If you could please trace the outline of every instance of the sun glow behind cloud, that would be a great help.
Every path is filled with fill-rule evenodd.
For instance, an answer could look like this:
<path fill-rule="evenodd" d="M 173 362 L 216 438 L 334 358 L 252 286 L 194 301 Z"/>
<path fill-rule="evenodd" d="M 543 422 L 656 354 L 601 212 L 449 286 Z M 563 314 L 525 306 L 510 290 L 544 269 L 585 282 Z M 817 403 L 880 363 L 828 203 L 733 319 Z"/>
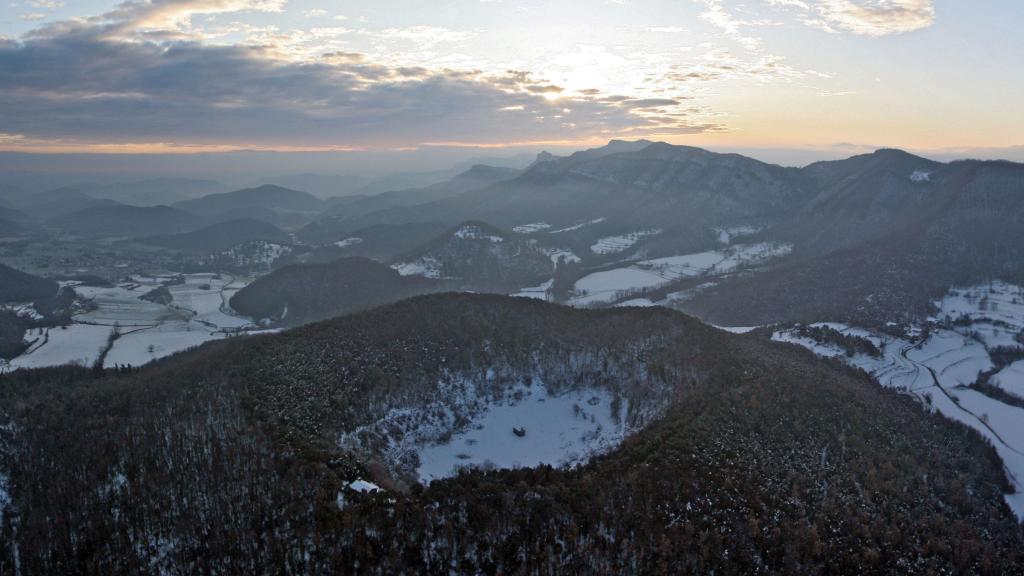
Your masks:
<path fill-rule="evenodd" d="M 927 0 L 692 0 L 671 5 L 643 0 L 628 3 L 444 1 L 428 9 L 414 0 L 345 3 L 343 14 L 335 4 L 284 0 L 130 0 L 91 14 L 66 15 L 68 8 L 54 4 L 44 22 L 0 42 L 0 105 L 6 111 L 0 149 L 196 150 L 205 149 L 331 149 L 409 147 L 441 142 L 485 146 L 548 142 L 590 142 L 616 137 L 653 137 L 684 142 L 808 144 L 877 137 L 882 123 L 906 131 L 900 136 L 907 145 L 924 145 L 935 136 L 917 124 L 893 126 L 883 110 L 869 115 L 863 108 L 872 97 L 891 97 L 897 110 L 908 101 L 864 67 L 879 65 L 868 56 L 892 40 L 913 42 L 913 34 L 934 26 L 941 14 Z"/>

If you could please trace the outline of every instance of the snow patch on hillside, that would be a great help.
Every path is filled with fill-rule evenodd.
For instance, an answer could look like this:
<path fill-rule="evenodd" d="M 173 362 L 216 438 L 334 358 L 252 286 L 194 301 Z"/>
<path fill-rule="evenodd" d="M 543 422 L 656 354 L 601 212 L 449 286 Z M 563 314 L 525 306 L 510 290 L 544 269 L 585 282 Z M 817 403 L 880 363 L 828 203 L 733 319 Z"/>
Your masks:
<path fill-rule="evenodd" d="M 518 292 L 511 295 L 515 297 L 535 298 L 536 299 L 547 300 L 549 291 L 553 284 L 553 279 L 537 286 L 523 288 Z"/>
<path fill-rule="evenodd" d="M 650 229 L 633 232 L 627 234 L 602 238 L 590 247 L 591 251 L 597 254 L 612 254 L 622 252 L 632 247 L 644 238 L 660 234 L 662 229 Z"/>
<path fill-rule="evenodd" d="M 735 334 L 746 334 L 755 330 L 761 326 L 720 326 L 711 324 L 716 328 L 728 332 Z"/>
<path fill-rule="evenodd" d="M 335 247 L 343 248 L 363 243 L 363 239 L 358 237 L 350 237 L 333 243 Z"/>
<path fill-rule="evenodd" d="M 45 317 L 37 311 L 32 303 L 8 303 L 6 304 L 0 304 L 0 311 L 8 311 L 12 312 L 19 317 L 35 321 L 43 320 Z"/>
<path fill-rule="evenodd" d="M 441 277 L 441 263 L 435 258 L 428 256 L 423 256 L 411 262 L 393 264 L 391 267 L 397 271 L 402 276 L 418 275 L 436 279 Z"/>
<path fill-rule="evenodd" d="M 369 493 L 382 491 L 381 487 L 373 483 L 362 479 L 357 479 L 357 480 L 350 482 L 347 487 L 361 493 Z"/>
<path fill-rule="evenodd" d="M 293 248 L 284 245 L 262 240 L 255 240 L 240 244 L 219 253 L 215 259 L 219 262 L 227 262 L 239 267 L 262 266 L 269 267 L 279 259 L 291 253 Z"/>
<path fill-rule="evenodd" d="M 605 221 L 607 218 L 601 217 L 596 219 L 555 230 L 549 232 L 552 234 L 555 234 L 574 231 L 590 225 L 598 224 Z"/>
<path fill-rule="evenodd" d="M 562 248 L 551 248 L 544 251 L 551 259 L 554 264 L 558 264 L 560 260 L 564 260 L 564 262 L 568 263 L 581 262 L 580 258 L 574 254 L 571 250 Z"/>
<path fill-rule="evenodd" d="M 734 226 L 736 227 L 722 228 L 718 228 L 714 229 L 718 236 L 718 241 L 724 245 L 729 245 L 736 239 L 755 234 L 761 230 L 761 228 L 750 226 Z"/>
<path fill-rule="evenodd" d="M 916 183 L 920 183 L 930 181 L 931 172 L 923 170 L 915 170 L 910 176 L 911 181 Z"/>
<path fill-rule="evenodd" d="M 473 225 L 464 225 L 454 232 L 453 237 L 459 239 L 486 240 L 495 243 L 499 243 L 505 241 L 502 237 L 485 233 L 481 227 Z"/>
<path fill-rule="evenodd" d="M 652 307 L 658 305 L 649 299 L 645 298 L 637 298 L 635 299 L 627 300 L 619 303 L 614 306 L 616 307 Z"/>
<path fill-rule="evenodd" d="M 552 225 L 542 222 L 513 226 L 512 231 L 516 233 L 525 234 L 535 233 L 544 230 L 549 229 Z"/>

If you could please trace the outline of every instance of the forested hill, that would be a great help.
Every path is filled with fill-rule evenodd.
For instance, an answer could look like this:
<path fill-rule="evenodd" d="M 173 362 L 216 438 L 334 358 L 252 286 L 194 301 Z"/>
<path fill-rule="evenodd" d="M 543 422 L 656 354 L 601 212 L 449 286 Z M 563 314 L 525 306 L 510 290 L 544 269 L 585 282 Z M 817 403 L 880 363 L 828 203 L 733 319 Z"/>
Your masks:
<path fill-rule="evenodd" d="M 445 294 L 422 297 L 274 335 L 225 340 L 155 363 L 135 373 L 96 376 L 76 368 L 15 372 L 0 380 L 0 470 L 11 499 L 2 516 L 0 573 L 62 573 L 271 573 L 339 574 L 452 573 L 561 574 L 792 573 L 1021 574 L 1024 536 L 1001 496 L 1006 483 L 995 452 L 972 432 L 928 414 L 906 397 L 880 388 L 865 376 L 787 345 L 727 334 L 665 309 L 574 310 L 534 301 L 494 296 Z M 633 433 L 617 448 L 574 471 L 540 468 L 467 473 L 423 487 L 408 478 L 406 457 L 389 449 L 389 431 L 355 436 L 391 414 L 420 415 L 404 425 L 450 422 L 454 433 L 474 417 L 471 406 L 437 394 L 440 387 L 455 383 L 483 398 L 527 381 L 544 382 L 555 395 L 582 388 L 605 391 L 624 400 L 621 417 Z M 384 485 L 385 493 L 363 493 L 344 487 L 359 477 Z M 362 439 L 339 447 L 339 437 Z"/>
<path fill-rule="evenodd" d="M 386 265 L 366 258 L 352 257 L 319 264 L 295 264 L 276 270 L 245 287 L 231 298 L 230 303 L 235 310 L 258 320 L 267 320 L 290 326 L 321 320 L 397 301 L 414 295 L 440 291 L 450 285 L 444 282 L 418 276 L 403 276 Z"/>
<path fill-rule="evenodd" d="M 0 264 L 0 303 L 9 302 L 30 302 L 55 296 L 58 289 L 58 283 L 52 280 L 35 276 L 5 265 Z"/>

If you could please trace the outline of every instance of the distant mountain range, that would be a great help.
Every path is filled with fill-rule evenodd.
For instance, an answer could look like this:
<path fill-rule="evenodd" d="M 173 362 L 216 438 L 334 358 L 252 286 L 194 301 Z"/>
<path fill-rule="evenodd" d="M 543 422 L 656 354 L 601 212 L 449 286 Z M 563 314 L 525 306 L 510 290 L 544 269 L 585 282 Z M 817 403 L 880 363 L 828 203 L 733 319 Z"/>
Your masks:
<path fill-rule="evenodd" d="M 480 165 L 475 165 L 447 180 L 419 188 L 389 191 L 338 204 L 324 211 L 319 219 L 302 229 L 299 234 L 302 239 L 311 243 L 329 243 L 337 236 L 339 228 L 356 233 L 361 227 L 348 224 L 369 215 L 390 209 L 406 209 L 447 198 L 452 198 L 471 191 L 480 189 L 502 181 L 509 180 L 520 174 L 521 170 Z M 400 224 L 408 224 L 414 221 L 400 219 Z M 377 225 L 372 220 L 365 227 Z"/>
<path fill-rule="evenodd" d="M 203 196 L 203 197 L 174 204 L 175 208 L 206 215 L 229 213 L 244 208 L 259 208 L 297 212 L 317 212 L 323 209 L 324 205 L 323 201 L 309 193 L 271 185 L 264 185 L 259 187 Z"/>
<path fill-rule="evenodd" d="M 339 215 L 351 218 L 381 210 L 394 207 L 419 205 L 444 198 L 455 196 L 465 192 L 481 188 L 501 181 L 510 179 L 519 174 L 520 170 L 477 165 L 449 180 L 421 188 L 384 192 L 363 198 L 350 203 L 341 204 L 324 212 L 323 216 L 327 217 Z"/>
<path fill-rule="evenodd" d="M 198 227 L 202 221 L 195 215 L 178 209 L 166 206 L 141 207 L 117 204 L 88 208 L 53 218 L 50 223 L 69 233 L 85 236 L 114 237 L 136 237 L 157 234 L 176 234 L 189 231 Z"/>
<path fill-rule="evenodd" d="M 296 227 L 307 223 L 321 211 L 332 204 L 321 200 L 307 193 L 268 185 L 256 188 L 213 194 L 176 203 L 172 206 L 133 206 L 107 199 L 96 199 L 75 189 L 63 189 L 31 196 L 31 201 L 24 200 L 22 206 L 40 218 L 46 218 L 51 225 L 69 233 L 86 236 L 131 237 L 178 234 L 233 221 L 232 227 L 238 228 L 237 221 L 247 221 L 251 230 L 253 220 L 265 224 L 259 239 L 280 241 L 282 233 L 277 227 Z M 200 234 L 208 236 L 216 230 L 205 230 Z"/>
<path fill-rule="evenodd" d="M 0 204 L 0 237 L 4 237 L 8 235 L 18 235 L 23 234 L 29 231 L 33 228 L 33 223 L 28 215 L 18 210 Z"/>
<path fill-rule="evenodd" d="M 40 219 L 51 219 L 60 218 L 81 211 L 94 208 L 117 206 L 121 203 L 109 199 L 93 197 L 75 188 L 61 188 L 53 190 L 19 197 L 15 206 L 32 217 Z"/>
<path fill-rule="evenodd" d="M 337 222 L 341 234 L 372 224 L 441 220 L 453 222 L 478 219 L 505 229 L 537 222 L 547 223 L 554 230 L 604 218 L 604 225 L 586 232 L 626 233 L 651 227 L 665 229 L 663 248 L 667 250 L 695 247 L 714 241 L 713 227 L 753 221 L 769 222 L 777 219 L 812 195 L 799 170 L 768 165 L 742 156 L 717 154 L 694 148 L 657 143 L 630 143 L 613 141 L 608 147 L 536 163 L 520 176 L 415 207 L 395 208 Z"/>
<path fill-rule="evenodd" d="M 182 178 L 156 178 L 143 180 L 105 184 L 89 183 L 65 186 L 64 190 L 73 190 L 96 199 L 107 199 L 135 206 L 147 206 L 166 205 L 211 194 L 228 191 L 224 185 L 216 181 Z"/>
<path fill-rule="evenodd" d="M 976 282 L 996 277 L 1024 283 L 1024 165 L 998 161 L 936 162 L 896 150 L 885 149 L 839 161 L 821 162 L 802 168 L 784 168 L 737 155 L 661 143 L 612 141 L 608 146 L 561 157 L 544 154 L 523 173 L 421 204 L 385 207 L 367 213 L 338 205 L 331 214 L 307 226 L 298 236 L 324 244 L 354 236 L 356 230 L 385 225 L 397 230 L 410 223 L 479 221 L 505 229 L 524 229 L 544 250 L 568 252 L 582 261 L 574 273 L 576 278 L 616 262 L 682 255 L 717 249 L 730 230 L 742 230 L 746 242 L 770 241 L 792 246 L 791 254 L 754 274 L 733 274 L 706 287 L 681 306 L 717 323 L 745 325 L 785 320 L 848 319 L 871 325 L 889 319 L 925 316 L 932 300 L 954 284 Z"/>
<path fill-rule="evenodd" d="M 262 240 L 280 243 L 290 243 L 289 235 L 272 224 L 264 221 L 251 219 L 239 219 L 222 222 L 193 231 L 167 235 L 142 237 L 134 240 L 139 243 L 181 251 L 204 254 L 225 250 L 242 243 L 254 240 Z"/>
<path fill-rule="evenodd" d="M 565 302 L 575 283 L 588 274 L 629 264 L 718 250 L 725 243 L 770 243 L 788 247 L 787 255 L 707 281 L 675 305 L 720 324 L 758 324 L 783 320 L 846 319 L 865 325 L 926 315 L 931 301 L 951 285 L 995 278 L 1024 283 L 1024 165 L 995 161 L 936 162 L 894 149 L 796 168 L 776 166 L 738 155 L 647 141 L 613 141 L 605 146 L 560 157 L 543 153 L 525 170 L 478 165 L 439 183 L 367 196 L 351 196 L 324 200 L 306 192 L 271 185 L 198 197 L 166 207 L 131 208 L 69 188 L 31 197 L 9 187 L 2 191 L 0 220 L 19 221 L 21 212 L 39 222 L 83 236 L 136 237 L 184 233 L 233 220 L 260 221 L 293 233 L 304 249 L 294 257 L 313 263 L 349 256 L 371 257 L 385 263 L 408 263 L 428 255 L 438 236 L 466 221 L 509 232 L 530 248 L 518 254 L 545 253 L 568 261 L 554 273 L 552 296 Z M 468 275 L 467 288 L 510 292 L 523 275 L 508 275 L 500 266 Z M 483 270 L 483 262 L 468 252 L 456 257 L 448 253 L 446 267 Z M 281 243 L 282 237 L 268 228 L 259 240 Z"/>

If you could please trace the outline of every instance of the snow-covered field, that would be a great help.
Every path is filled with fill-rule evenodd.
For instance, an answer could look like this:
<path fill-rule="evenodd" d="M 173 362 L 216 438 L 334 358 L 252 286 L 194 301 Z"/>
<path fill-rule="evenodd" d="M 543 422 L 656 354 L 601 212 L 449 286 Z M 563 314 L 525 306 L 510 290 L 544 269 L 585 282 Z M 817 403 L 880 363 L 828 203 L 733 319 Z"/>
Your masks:
<path fill-rule="evenodd" d="M 955 289 L 936 304 L 940 312 L 930 334 L 924 341 L 901 338 L 835 323 L 821 323 L 849 335 L 868 338 L 883 352 L 879 358 L 861 354 L 849 358 L 838 346 L 816 342 L 789 331 L 776 332 L 773 339 L 799 344 L 822 356 L 839 357 L 873 375 L 883 385 L 917 397 L 925 407 L 976 430 L 993 444 L 1003 461 L 1009 479 L 1016 488 L 1016 493 L 1007 495 L 1006 500 L 1017 515 L 1024 521 L 1024 408 L 1004 403 L 968 386 L 976 382 L 980 373 L 994 369 L 989 351 L 998 346 L 1021 346 L 1011 334 L 1019 334 L 1024 324 L 1024 307 L 1021 288 L 997 282 L 967 289 Z M 989 382 L 1017 395 L 1024 393 L 1024 361 L 1018 361 L 1001 369 Z M 993 319 L 1002 330 L 998 335 L 980 328 L 993 327 Z M 953 325 L 948 318 L 964 320 Z"/>
<path fill-rule="evenodd" d="M 734 226 L 736 227 L 724 228 L 719 228 L 714 230 L 718 235 L 718 239 L 721 244 L 726 245 L 733 243 L 736 239 L 752 235 L 762 230 L 762 228 L 751 226 Z"/>
<path fill-rule="evenodd" d="M 1024 360 L 1020 360 L 1004 368 L 992 378 L 991 383 L 1000 387 L 1009 393 L 1019 398 L 1024 399 Z"/>
<path fill-rule="evenodd" d="M 92 364 L 98 357 L 113 327 L 82 324 L 73 324 L 66 327 L 43 329 L 41 335 L 39 330 L 33 330 L 25 337 L 30 340 L 36 338 L 40 339 L 23 354 L 9 361 L 10 368 L 33 368 L 75 363 L 87 366 Z"/>
<path fill-rule="evenodd" d="M 590 247 L 590 250 L 596 254 L 613 254 L 625 251 L 633 246 L 645 237 L 653 236 L 661 233 L 661 229 L 651 229 L 632 232 L 627 234 L 602 238 Z"/>
<path fill-rule="evenodd" d="M 420 466 L 417 472 L 423 482 L 454 475 L 462 467 L 493 467 L 498 468 L 531 467 L 541 464 L 556 466 L 569 466 L 585 462 L 592 454 L 606 451 L 618 445 L 625 436 L 625 426 L 612 417 L 612 395 L 605 390 L 593 389 L 578 390 L 560 395 L 551 395 L 542 383 L 528 387 L 522 386 L 518 395 L 491 406 L 473 420 L 465 431 L 455 434 L 446 442 L 426 446 L 419 451 Z M 514 429 L 522 430 L 523 436 L 516 435 Z"/>
<path fill-rule="evenodd" d="M 142 277 L 135 276 L 113 287 L 74 286 L 81 298 L 92 300 L 96 309 L 75 315 L 71 326 L 29 331 L 26 340 L 37 340 L 26 352 L 10 361 L 6 369 L 43 367 L 73 363 L 90 365 L 96 361 L 114 329 L 119 333 L 105 359 L 105 366 L 128 364 L 135 366 L 175 353 L 253 326 L 251 320 L 235 314 L 228 305 L 229 298 L 250 280 L 207 273 L 183 275 L 184 282 L 168 286 L 174 300 L 168 305 L 149 302 L 138 298 L 175 276 Z"/>
<path fill-rule="evenodd" d="M 953 289 L 942 299 L 935 303 L 939 310 L 936 316 L 937 320 L 951 321 L 961 324 L 970 319 L 970 326 L 956 326 L 956 330 L 961 333 L 974 333 L 980 337 L 988 348 L 1004 346 L 1015 347 L 1024 347 L 1015 337 L 1024 329 L 1024 289 L 1002 282 L 996 281 L 989 284 L 968 288 Z"/>
<path fill-rule="evenodd" d="M 584 306 L 607 303 L 615 300 L 626 292 L 658 287 L 685 278 L 703 276 L 711 276 L 732 272 L 744 264 L 751 264 L 787 254 L 791 251 L 791 246 L 762 243 L 746 245 L 738 245 L 720 250 L 641 261 L 626 267 L 589 274 L 576 282 L 571 305 Z"/>
<path fill-rule="evenodd" d="M 574 292 L 578 295 L 572 299 L 572 305 L 583 306 L 611 302 L 623 291 L 657 287 L 670 280 L 662 276 L 655 271 L 639 268 L 629 267 L 593 273 L 584 277 L 577 281 L 574 287 Z"/>

